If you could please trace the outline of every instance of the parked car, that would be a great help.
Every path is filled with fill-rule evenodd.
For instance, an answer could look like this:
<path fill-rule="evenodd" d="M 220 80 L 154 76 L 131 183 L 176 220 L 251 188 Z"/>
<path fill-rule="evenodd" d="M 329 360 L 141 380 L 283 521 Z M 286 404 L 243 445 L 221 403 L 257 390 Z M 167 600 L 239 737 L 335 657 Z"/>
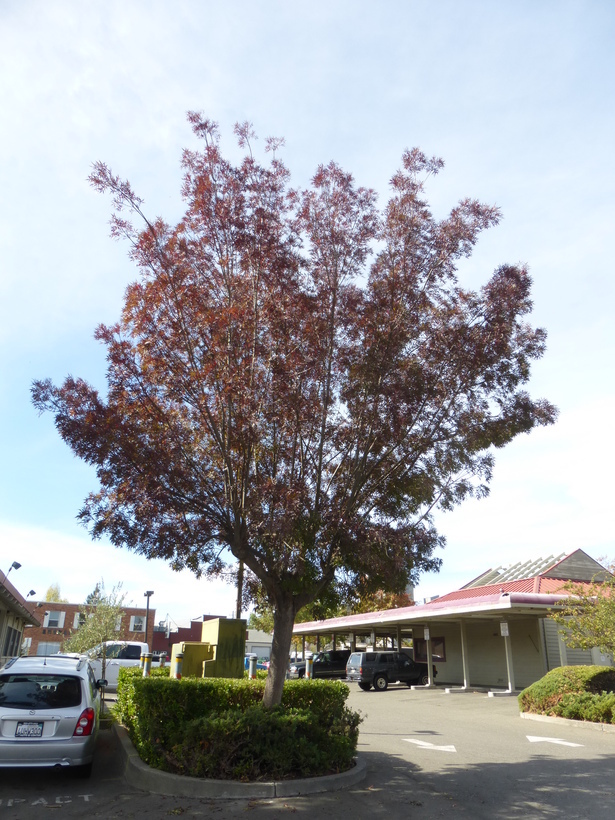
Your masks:
<path fill-rule="evenodd" d="M 257 657 L 256 664 L 256 670 L 268 670 L 269 666 L 269 662 L 267 661 L 259 660 Z M 246 670 L 249 670 L 249 666 L 250 658 L 257 656 L 246 655 L 244 659 L 244 666 Z"/>
<path fill-rule="evenodd" d="M 51 656 L 20 657 L 10 660 L 0 671 L 0 768 L 15 767 L 73 767 L 76 773 L 85 777 L 90 776 L 100 717 L 100 690 L 104 682 L 96 679 L 88 659 L 84 656 L 55 655 Z"/>
<path fill-rule="evenodd" d="M 351 653 L 350 650 L 328 650 L 317 653 L 313 657 L 313 678 L 342 678 L 346 677 L 346 665 Z M 289 674 L 290 678 L 303 678 L 306 673 L 306 660 L 291 663 Z"/>
<path fill-rule="evenodd" d="M 367 691 L 373 686 L 376 691 L 385 691 L 388 687 L 389 683 L 402 682 L 408 685 L 426 685 L 429 681 L 428 667 L 426 663 L 415 662 L 408 653 L 389 650 L 382 651 L 360 652 L 351 653 L 346 668 L 346 676 L 348 681 L 356 681 L 361 689 Z M 433 670 L 434 679 L 437 673 L 434 665 Z"/>
<path fill-rule="evenodd" d="M 140 666 L 142 655 L 149 652 L 148 644 L 143 642 L 114 640 L 105 642 L 105 661 L 103 674 L 103 645 L 101 644 L 87 651 L 95 676 L 99 678 L 105 677 L 107 684 L 107 688 L 111 691 L 115 691 L 117 687 L 120 668 L 127 667 Z M 152 657 L 152 665 L 160 665 L 161 654 Z"/>

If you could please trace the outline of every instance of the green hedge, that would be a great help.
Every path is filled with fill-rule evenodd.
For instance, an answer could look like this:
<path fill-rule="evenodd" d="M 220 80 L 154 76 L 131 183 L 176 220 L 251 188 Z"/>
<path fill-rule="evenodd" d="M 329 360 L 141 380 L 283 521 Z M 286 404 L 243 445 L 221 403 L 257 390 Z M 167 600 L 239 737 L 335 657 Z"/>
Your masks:
<path fill-rule="evenodd" d="M 521 711 L 593 722 L 615 723 L 615 669 L 598 666 L 576 666 L 555 668 L 542 678 L 521 692 L 518 698 Z"/>
<path fill-rule="evenodd" d="M 350 691 L 342 681 L 293 680 L 285 683 L 281 706 L 266 710 L 261 706 L 266 679 L 185 678 L 179 681 L 158 675 L 144 679 L 139 668 L 120 670 L 116 716 L 126 727 L 142 759 L 150 765 L 169 771 L 193 776 L 220 779 L 263 780 L 313 776 L 342 771 L 351 767 L 356 753 L 360 716 L 344 705 Z"/>

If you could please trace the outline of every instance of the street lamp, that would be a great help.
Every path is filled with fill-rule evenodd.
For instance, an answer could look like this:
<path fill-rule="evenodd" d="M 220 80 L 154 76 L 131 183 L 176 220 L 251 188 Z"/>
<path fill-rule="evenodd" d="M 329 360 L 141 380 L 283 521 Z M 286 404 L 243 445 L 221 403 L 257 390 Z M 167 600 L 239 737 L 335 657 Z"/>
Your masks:
<path fill-rule="evenodd" d="M 145 639 L 148 643 L 148 631 L 149 611 L 150 597 L 154 594 L 154 590 L 149 590 L 144 593 L 144 597 L 146 597 L 146 609 L 145 632 Z M 149 651 L 151 651 L 151 647 L 149 647 Z"/>
<path fill-rule="evenodd" d="M 30 597 L 36 594 L 35 590 L 31 589 L 28 593 L 26 597 L 26 600 Z"/>
<path fill-rule="evenodd" d="M 5 576 L 5 579 L 9 575 L 12 569 L 17 569 L 21 568 L 22 565 L 18 562 L 17 561 L 13 561 L 8 571 Z"/>

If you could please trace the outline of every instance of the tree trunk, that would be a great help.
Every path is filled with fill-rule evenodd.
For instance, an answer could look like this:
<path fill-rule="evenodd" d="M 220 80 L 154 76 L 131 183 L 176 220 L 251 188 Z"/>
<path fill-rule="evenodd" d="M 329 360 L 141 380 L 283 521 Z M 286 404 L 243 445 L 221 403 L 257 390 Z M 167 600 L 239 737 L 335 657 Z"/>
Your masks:
<path fill-rule="evenodd" d="M 236 602 L 235 617 L 237 620 L 241 619 L 243 600 L 243 589 L 244 569 L 244 565 L 242 561 L 239 561 L 237 580 L 237 587 Z"/>
<path fill-rule="evenodd" d="M 295 611 L 292 601 L 288 600 L 276 606 L 274 612 L 274 629 L 270 665 L 263 700 L 264 707 L 271 707 L 280 704 L 289 661 L 290 650 Z"/>

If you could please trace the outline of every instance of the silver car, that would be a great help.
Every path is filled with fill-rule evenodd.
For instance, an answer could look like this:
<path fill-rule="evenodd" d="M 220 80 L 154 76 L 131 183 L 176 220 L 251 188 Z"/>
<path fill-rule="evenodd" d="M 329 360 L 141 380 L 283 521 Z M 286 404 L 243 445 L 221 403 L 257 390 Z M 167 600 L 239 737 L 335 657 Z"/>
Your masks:
<path fill-rule="evenodd" d="M 0 768 L 13 767 L 75 767 L 76 773 L 85 777 L 90 776 L 95 745 L 99 727 L 102 681 L 96 680 L 87 657 L 57 655 L 44 657 L 22 657 L 11 660 L 0 671 Z"/>

